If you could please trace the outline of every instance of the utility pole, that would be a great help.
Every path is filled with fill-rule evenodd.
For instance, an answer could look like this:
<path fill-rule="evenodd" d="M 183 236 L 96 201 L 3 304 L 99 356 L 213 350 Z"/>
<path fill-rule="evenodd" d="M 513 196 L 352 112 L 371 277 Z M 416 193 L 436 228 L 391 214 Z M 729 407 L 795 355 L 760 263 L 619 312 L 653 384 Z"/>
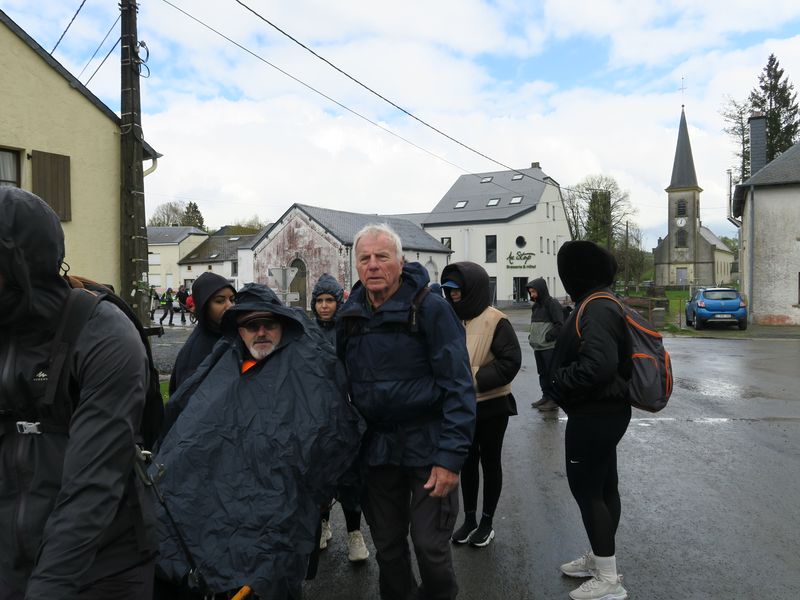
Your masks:
<path fill-rule="evenodd" d="M 629 221 L 626 220 L 625 233 L 625 269 L 624 273 L 625 281 L 625 295 L 627 296 L 629 293 L 629 264 L 630 260 L 629 241 Z"/>
<path fill-rule="evenodd" d="M 121 0 L 121 155 L 120 224 L 120 273 L 121 283 L 120 296 L 129 303 L 143 323 L 147 323 L 149 296 L 147 287 L 148 251 L 145 218 L 143 173 L 143 155 L 140 96 L 140 61 L 138 51 L 139 43 L 137 37 L 137 0 Z"/>

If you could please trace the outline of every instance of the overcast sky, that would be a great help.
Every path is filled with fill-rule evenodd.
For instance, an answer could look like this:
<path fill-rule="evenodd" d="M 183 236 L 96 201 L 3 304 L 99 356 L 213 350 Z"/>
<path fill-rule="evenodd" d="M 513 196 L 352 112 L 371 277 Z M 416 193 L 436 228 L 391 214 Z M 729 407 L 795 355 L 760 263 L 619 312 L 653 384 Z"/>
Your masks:
<path fill-rule="evenodd" d="M 293 1 L 241 0 L 250 7 L 360 81 L 457 140 L 514 169 L 539 161 L 544 172 L 566 188 L 595 173 L 611 176 L 629 193 L 648 249 L 666 232 L 667 197 L 682 103 L 685 107 L 701 196 L 701 220 L 719 235 L 736 235 L 727 219 L 727 169 L 735 163 L 733 142 L 723 133 L 720 111 L 728 95 L 742 101 L 754 87 L 770 53 L 775 53 L 792 83 L 800 84 L 800 3 L 796 0 L 672 0 L 515 0 Z M 196 201 L 208 225 L 215 227 L 255 215 L 274 221 L 294 202 L 365 213 L 428 212 L 461 174 L 503 170 L 496 164 L 435 133 L 364 90 L 265 23 L 235 0 L 173 0 L 169 1 L 251 51 L 253 55 L 213 33 L 163 0 L 142 0 L 138 17 L 139 36 L 149 48 L 149 78 L 142 80 L 143 131 L 148 142 L 164 155 L 145 183 L 148 217 L 158 205 L 171 200 Z M 92 62 L 88 61 L 117 17 L 117 1 L 87 0 L 53 56 L 85 84 L 120 35 L 118 23 Z M 0 0 L 0 7 L 47 50 L 51 50 L 79 6 L 81 0 Z M 119 52 L 117 48 L 87 86 L 119 113 Z M 375 126 L 276 70 L 265 60 L 396 135 Z"/>

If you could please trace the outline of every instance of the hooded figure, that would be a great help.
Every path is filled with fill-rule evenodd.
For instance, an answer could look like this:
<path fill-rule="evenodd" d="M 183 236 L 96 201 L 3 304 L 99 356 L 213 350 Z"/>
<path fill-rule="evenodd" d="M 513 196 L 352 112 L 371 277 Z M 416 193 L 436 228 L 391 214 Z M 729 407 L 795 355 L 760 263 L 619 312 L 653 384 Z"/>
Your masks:
<path fill-rule="evenodd" d="M 111 302 L 97 303 L 58 372 L 51 370 L 50 355 L 71 289 L 59 273 L 64 256 L 64 236 L 57 214 L 39 197 L 18 188 L 0 187 L 0 525 L 0 596 L 39 598 L 75 598 L 79 593 L 98 594 L 95 584 L 100 578 L 118 584 L 117 575 L 127 582 L 119 598 L 143 598 L 147 580 L 152 578 L 152 513 L 149 501 L 134 474 L 135 441 L 144 408 L 148 377 L 147 354 L 134 324 Z M 66 383 L 56 390 L 52 405 L 44 402 L 49 380 L 61 376 Z"/>
<path fill-rule="evenodd" d="M 533 402 L 532 406 L 542 411 L 557 410 L 558 406 L 553 399 L 552 389 L 549 372 L 556 340 L 562 328 L 564 320 L 564 312 L 559 302 L 550 296 L 546 282 L 542 277 L 527 282 L 526 288 L 533 301 L 531 312 L 531 322 L 528 339 L 530 344 L 533 349 L 542 397 L 538 400 Z"/>
<path fill-rule="evenodd" d="M 558 273 L 566 290 L 576 303 L 576 310 L 570 315 L 557 340 L 551 372 L 554 398 L 568 416 L 565 434 L 566 471 L 570 489 L 579 507 L 592 550 L 580 558 L 561 565 L 563 574 L 576 577 L 593 576 L 570 595 L 575 598 L 604 597 L 627 597 L 617 572 L 615 554 L 615 537 L 621 513 L 618 485 L 616 447 L 626 431 L 631 415 L 627 389 L 631 370 L 631 345 L 624 317 L 616 303 L 609 299 L 598 298 L 586 305 L 579 324 L 581 336 L 577 333 L 575 320 L 579 307 L 591 293 L 601 290 L 610 293 L 618 264 L 609 252 L 590 241 L 565 242 L 557 254 Z"/>
<path fill-rule="evenodd" d="M 336 480 L 355 458 L 359 443 L 358 416 L 348 403 L 343 369 L 330 347 L 309 331 L 315 326 L 303 314 L 283 305 L 269 287 L 250 283 L 237 293 L 235 305 L 224 313 L 221 330 L 234 341 L 229 346 L 219 345 L 169 400 L 186 405 L 164 437 L 155 461 L 165 466 L 165 474 L 160 484 L 173 516 L 212 592 L 227 592 L 248 585 L 264 600 L 297 598 L 314 547 L 320 516 L 319 507 L 333 496 Z M 281 322 L 280 341 L 262 360 L 253 361 L 241 337 L 239 325 L 244 314 L 253 319 L 255 314 Z M 189 567 L 164 514 L 160 514 L 160 575 L 179 582 Z"/>
<path fill-rule="evenodd" d="M 197 325 L 181 349 L 174 364 L 169 383 L 169 394 L 173 394 L 177 389 L 196 369 L 200 364 L 211 352 L 215 344 L 222 338 L 221 325 L 221 317 L 225 309 L 230 306 L 235 290 L 229 281 L 220 275 L 212 272 L 204 272 L 194 282 L 192 286 L 192 294 L 195 304 L 195 314 L 197 318 Z"/>
<path fill-rule="evenodd" d="M 521 352 L 516 333 L 505 314 L 491 306 L 492 295 L 489 276 L 483 267 L 475 263 L 465 261 L 450 264 L 444 268 L 441 278 L 445 296 L 465 326 L 467 344 L 477 402 L 476 429 L 467 460 L 462 468 L 461 477 L 465 517 L 464 524 L 452 534 L 452 542 L 480 547 L 488 545 L 494 537 L 493 517 L 502 490 L 502 447 L 509 416 L 518 414 L 510 384 L 521 367 Z M 476 515 L 479 483 L 479 463 L 483 469 L 484 477 L 482 514 L 479 525 Z"/>
<path fill-rule="evenodd" d="M 311 309 L 316 319 L 316 321 L 326 338 L 333 344 L 335 344 L 335 316 L 343 302 L 343 288 L 335 278 L 327 273 L 323 273 L 315 285 L 312 292 Z M 317 311 L 316 305 L 318 297 L 323 294 L 327 294 L 332 296 L 336 303 L 336 310 L 332 319 L 323 320 L 320 316 Z"/>

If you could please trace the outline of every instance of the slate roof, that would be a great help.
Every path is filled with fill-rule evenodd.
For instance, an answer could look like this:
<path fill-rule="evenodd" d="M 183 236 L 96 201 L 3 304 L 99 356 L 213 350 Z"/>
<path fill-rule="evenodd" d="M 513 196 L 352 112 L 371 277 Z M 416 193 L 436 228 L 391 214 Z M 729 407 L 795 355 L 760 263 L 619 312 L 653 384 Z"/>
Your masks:
<path fill-rule="evenodd" d="M 699 188 L 697 180 L 685 114 L 682 106 L 678 136 L 670 185 L 665 191 L 669 191 L 679 189 L 690 189 Z"/>
<path fill-rule="evenodd" d="M 800 184 L 800 141 L 791 147 L 735 188 L 733 203 L 733 213 L 735 217 L 741 217 L 744 206 L 744 199 L 750 186 L 762 187 Z"/>
<path fill-rule="evenodd" d="M 276 223 L 280 223 L 286 214 L 295 208 L 299 208 L 331 234 L 345 246 L 352 246 L 356 233 L 366 225 L 386 223 L 398 234 L 402 242 L 404 250 L 412 250 L 451 253 L 450 249 L 443 245 L 420 227 L 408 219 L 395 216 L 372 214 L 355 213 L 317 207 L 297 203 L 292 205 Z M 254 246 L 269 234 L 268 229 L 257 241 Z"/>
<path fill-rule="evenodd" d="M 536 209 L 547 184 L 558 187 L 558 182 L 547 176 L 538 166 L 526 169 L 499 171 L 461 175 L 423 222 L 424 226 L 464 223 L 480 223 L 507 222 Z M 519 203 L 511 204 L 512 198 L 521 196 Z M 455 208 L 459 202 L 467 202 L 462 208 Z M 495 205 L 489 206 L 490 200 Z"/>
<path fill-rule="evenodd" d="M 158 227 L 147 227 L 148 245 L 163 245 L 178 244 L 191 235 L 208 235 L 204 230 L 191 226 L 182 226 L 174 227 L 170 226 Z"/>
<path fill-rule="evenodd" d="M 21 39 L 51 67 L 66 79 L 71 87 L 75 89 L 85 97 L 110 119 L 120 126 L 121 118 L 98 98 L 64 67 L 46 51 L 2 10 L 0 8 L 0 21 Z M 153 159 L 163 156 L 150 146 L 147 142 L 143 141 L 144 159 Z"/>
<path fill-rule="evenodd" d="M 702 225 L 699 230 L 702 237 L 709 243 L 716 246 L 716 250 L 725 251 L 731 254 L 734 254 L 725 243 L 718 237 L 708 228 Z"/>
<path fill-rule="evenodd" d="M 205 263 L 220 263 L 220 262 L 237 260 L 237 252 L 239 248 L 247 248 L 252 247 L 253 242 L 259 234 L 253 234 L 249 235 L 235 235 L 231 236 L 223 235 L 212 235 L 186 256 L 177 263 L 181 265 Z"/>

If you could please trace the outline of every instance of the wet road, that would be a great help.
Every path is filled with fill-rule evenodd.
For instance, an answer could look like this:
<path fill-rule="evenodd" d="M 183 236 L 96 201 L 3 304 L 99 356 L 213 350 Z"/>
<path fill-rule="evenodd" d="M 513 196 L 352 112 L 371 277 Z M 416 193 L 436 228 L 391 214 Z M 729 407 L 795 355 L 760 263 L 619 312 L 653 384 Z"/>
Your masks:
<path fill-rule="evenodd" d="M 665 340 L 675 366 L 675 389 L 669 407 L 653 417 L 637 410 L 619 450 L 620 480 L 623 514 L 617 537 L 618 564 L 631 599 L 800 599 L 800 340 L 775 339 L 731 340 L 677 338 Z M 510 421 L 504 452 L 505 486 L 495 520 L 496 540 L 485 549 L 453 548 L 461 600 L 566 598 L 579 581 L 559 576 L 558 565 L 589 549 L 577 508 L 569 492 L 563 465 L 564 415 L 546 417 L 529 406 L 540 395 L 532 354 L 522 333 L 523 369 L 513 384 L 521 413 Z M 344 526 L 340 508 L 333 507 L 334 538 L 321 558 L 318 578 L 305 587 L 309 600 L 368 600 L 377 599 L 377 566 L 365 524 L 363 529 L 372 553 L 366 564 L 355 567 L 347 562 Z"/>

